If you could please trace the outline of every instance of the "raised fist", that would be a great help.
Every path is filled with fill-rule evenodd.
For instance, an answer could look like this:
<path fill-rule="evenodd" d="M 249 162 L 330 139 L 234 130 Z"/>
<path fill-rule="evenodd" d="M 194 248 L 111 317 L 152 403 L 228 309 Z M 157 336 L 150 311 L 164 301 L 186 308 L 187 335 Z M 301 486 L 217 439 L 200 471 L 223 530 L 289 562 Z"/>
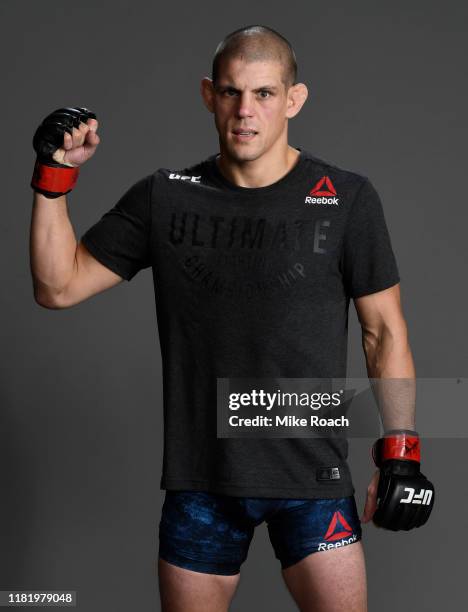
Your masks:
<path fill-rule="evenodd" d="M 37 191 L 53 199 L 69 192 L 75 185 L 78 175 L 78 167 L 87 161 L 95 152 L 100 140 L 96 132 L 98 125 L 95 114 L 86 108 L 80 107 L 67 107 L 56 110 L 45 118 L 34 134 L 33 146 L 37 154 L 37 158 L 31 185 Z"/>

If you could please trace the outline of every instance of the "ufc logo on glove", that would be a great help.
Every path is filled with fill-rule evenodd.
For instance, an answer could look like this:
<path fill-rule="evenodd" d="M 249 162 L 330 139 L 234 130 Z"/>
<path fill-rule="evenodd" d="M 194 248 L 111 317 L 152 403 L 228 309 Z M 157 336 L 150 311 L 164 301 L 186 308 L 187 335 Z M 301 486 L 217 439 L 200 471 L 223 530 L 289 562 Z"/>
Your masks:
<path fill-rule="evenodd" d="M 421 489 L 419 493 L 415 495 L 415 489 L 410 487 L 405 487 L 404 490 L 408 492 L 408 497 L 400 500 L 400 503 L 411 504 L 415 504 L 430 505 L 433 495 L 433 491 L 428 489 Z"/>

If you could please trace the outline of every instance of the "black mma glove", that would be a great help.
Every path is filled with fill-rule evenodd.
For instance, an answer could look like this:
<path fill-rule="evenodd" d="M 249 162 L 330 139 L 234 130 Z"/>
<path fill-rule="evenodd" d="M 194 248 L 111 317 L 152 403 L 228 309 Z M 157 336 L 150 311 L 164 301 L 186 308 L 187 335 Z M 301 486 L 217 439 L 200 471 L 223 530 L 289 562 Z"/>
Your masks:
<path fill-rule="evenodd" d="M 79 172 L 79 167 L 74 167 L 56 162 L 52 156 L 58 148 L 63 147 L 64 135 L 65 130 L 71 135 L 73 126 L 78 128 L 80 121 L 86 123 L 89 118 L 96 119 L 96 115 L 88 109 L 80 107 L 67 107 L 56 110 L 45 118 L 35 133 L 33 140 L 33 146 L 37 154 L 37 157 L 31 182 L 31 187 L 36 191 L 50 198 L 56 198 L 70 192 L 76 184 Z"/>
<path fill-rule="evenodd" d="M 434 488 L 432 484 L 420 471 L 420 441 L 419 436 L 416 432 L 407 430 L 392 430 L 376 441 L 372 450 L 374 461 L 380 472 L 377 496 L 377 509 L 373 517 L 373 521 L 377 526 L 396 531 L 401 530 L 407 530 L 424 525 L 428 519 L 432 510 L 434 502 Z"/>

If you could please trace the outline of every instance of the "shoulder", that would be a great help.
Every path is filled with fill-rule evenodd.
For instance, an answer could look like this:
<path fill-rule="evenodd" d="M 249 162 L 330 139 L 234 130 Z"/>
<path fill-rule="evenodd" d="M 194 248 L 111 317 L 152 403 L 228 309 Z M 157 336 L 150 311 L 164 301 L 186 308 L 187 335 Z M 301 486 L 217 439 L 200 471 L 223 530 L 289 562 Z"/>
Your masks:
<path fill-rule="evenodd" d="M 382 215 L 382 204 L 380 196 L 373 183 L 366 174 L 356 170 L 342 167 L 336 164 L 313 155 L 309 152 L 305 152 L 306 163 L 310 165 L 310 173 L 312 188 L 310 194 L 310 200 L 315 203 L 331 197 L 346 214 L 351 217 L 366 215 Z"/>
<path fill-rule="evenodd" d="M 343 185 L 359 189 L 361 187 L 366 183 L 370 182 L 368 176 L 358 171 L 343 167 L 335 163 L 316 156 L 307 151 L 304 151 L 304 159 L 314 173 L 329 177 Z"/>

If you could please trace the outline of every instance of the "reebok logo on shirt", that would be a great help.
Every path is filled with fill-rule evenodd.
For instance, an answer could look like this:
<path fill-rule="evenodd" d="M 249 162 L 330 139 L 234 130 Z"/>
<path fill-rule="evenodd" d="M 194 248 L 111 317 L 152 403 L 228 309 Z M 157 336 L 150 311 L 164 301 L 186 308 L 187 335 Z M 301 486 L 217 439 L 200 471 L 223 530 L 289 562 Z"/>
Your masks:
<path fill-rule="evenodd" d="M 310 191 L 308 196 L 306 196 L 305 201 L 306 204 L 331 205 L 338 205 L 339 201 L 335 187 L 328 176 L 323 176 Z"/>

